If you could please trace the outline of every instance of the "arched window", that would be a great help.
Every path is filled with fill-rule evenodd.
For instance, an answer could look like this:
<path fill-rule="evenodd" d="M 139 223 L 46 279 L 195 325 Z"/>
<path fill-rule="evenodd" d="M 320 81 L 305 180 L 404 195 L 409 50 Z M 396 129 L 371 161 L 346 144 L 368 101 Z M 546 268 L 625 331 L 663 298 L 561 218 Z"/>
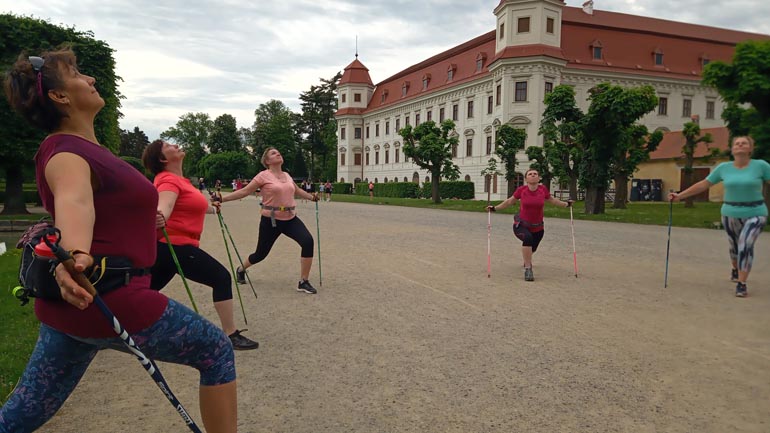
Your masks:
<path fill-rule="evenodd" d="M 470 175 L 466 175 L 464 179 L 467 182 L 471 181 L 471 179 Z"/>
<path fill-rule="evenodd" d="M 386 176 L 384 179 L 384 183 L 387 183 L 388 182 L 388 178 Z"/>
<path fill-rule="evenodd" d="M 419 183 L 419 174 L 416 172 L 414 172 L 412 177 L 412 181 L 415 183 Z"/>
<path fill-rule="evenodd" d="M 406 182 L 404 183 L 408 182 L 408 180 L 407 176 L 404 176 L 404 181 L 402 182 Z"/>

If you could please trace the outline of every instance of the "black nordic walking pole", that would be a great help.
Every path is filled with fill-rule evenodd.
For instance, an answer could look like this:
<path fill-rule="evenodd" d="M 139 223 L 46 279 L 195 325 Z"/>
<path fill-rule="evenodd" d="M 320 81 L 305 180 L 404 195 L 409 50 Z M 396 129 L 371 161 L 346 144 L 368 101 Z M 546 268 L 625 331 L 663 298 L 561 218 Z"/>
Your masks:
<path fill-rule="evenodd" d="M 668 225 L 668 235 L 666 255 L 665 271 L 664 282 L 664 288 L 667 288 L 667 280 L 669 264 L 670 241 L 671 239 L 672 217 L 673 215 L 673 199 L 670 198 L 669 218 Z M 670 192 L 674 192 L 671 189 Z"/>
<path fill-rule="evenodd" d="M 176 255 L 173 247 L 165 227 L 162 227 L 162 231 L 171 254 L 173 260 L 177 268 L 178 273 L 183 281 L 184 286 L 191 301 L 194 312 L 198 313 L 197 307 L 194 300 L 183 271 L 181 266 Z"/>
<path fill-rule="evenodd" d="M 221 223 L 224 227 L 226 233 L 229 238 L 232 245 L 233 249 L 240 264 L 241 268 L 243 268 L 243 261 L 239 253 L 235 243 L 229 231 L 229 229 L 220 211 L 219 216 Z M 258 298 L 257 294 L 251 281 L 248 273 L 245 273 L 246 279 L 248 282 L 255 297 Z"/>
<path fill-rule="evenodd" d="M 315 211 L 316 219 L 317 233 L 318 255 L 319 282 L 319 286 L 323 287 L 322 286 L 322 277 L 321 256 L 320 227 L 319 223 L 318 202 L 319 201 L 315 201 Z"/>
<path fill-rule="evenodd" d="M 76 271 L 74 259 L 70 253 L 59 246 L 60 236 L 59 229 L 55 229 L 43 238 L 46 244 L 51 250 L 77 283 L 92 295 L 94 303 L 106 318 L 115 332 L 127 347 L 137 358 L 175 409 L 183 419 L 188 428 L 195 433 L 202 433 L 192 418 L 171 390 L 168 384 L 155 363 L 143 353 L 104 302 L 89 280 L 81 273 Z M 54 237 L 55 241 L 49 240 L 49 236 Z"/>
<path fill-rule="evenodd" d="M 231 270 L 234 283 L 238 297 L 245 323 L 248 324 L 246 316 L 238 283 L 236 277 L 236 272 L 234 267 L 227 240 L 225 236 L 225 228 L 221 213 L 217 212 L 219 224 L 226 250 L 228 258 L 229 263 Z"/>

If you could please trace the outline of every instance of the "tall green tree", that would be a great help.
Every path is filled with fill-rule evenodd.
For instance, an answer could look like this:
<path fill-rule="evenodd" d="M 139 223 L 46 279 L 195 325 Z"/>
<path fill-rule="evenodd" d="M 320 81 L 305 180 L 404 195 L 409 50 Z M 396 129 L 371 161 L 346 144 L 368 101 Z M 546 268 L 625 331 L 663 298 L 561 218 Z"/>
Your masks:
<path fill-rule="evenodd" d="M 408 125 L 399 131 L 403 139 L 403 151 L 405 156 L 412 159 L 413 163 L 424 169 L 428 170 L 431 174 L 431 195 L 434 203 L 438 204 L 442 203 L 439 191 L 439 183 L 442 177 L 452 180 L 459 178 L 459 167 L 452 162 L 452 147 L 458 144 L 457 134 L 452 134 L 455 127 L 454 121 L 446 120 L 439 125 L 432 121 L 426 121 L 415 127 Z"/>
<path fill-rule="evenodd" d="M 106 104 L 95 120 L 95 132 L 100 143 L 114 152 L 118 150 L 120 144 L 118 121 L 121 96 L 117 88 L 117 82 L 121 79 L 115 73 L 114 51 L 107 43 L 95 39 L 91 31 L 77 31 L 72 27 L 65 27 L 34 18 L 16 16 L 9 14 L 0 14 L 0 68 L 4 71 L 8 70 L 22 52 L 32 55 L 61 46 L 65 44 L 71 46 L 78 57 L 80 71 L 96 78 L 96 86 Z M 27 212 L 23 196 L 24 173 L 32 167 L 32 158 L 45 134 L 30 125 L 13 111 L 5 98 L 0 96 L 0 166 L 6 174 L 6 193 L 3 214 L 22 214 Z"/>
<path fill-rule="evenodd" d="M 283 166 L 286 171 L 293 168 L 299 142 L 296 126 L 298 118 L 284 103 L 278 100 L 272 100 L 262 104 L 255 110 L 255 120 L 253 128 L 254 144 L 254 156 L 258 163 L 266 147 L 274 147 L 279 150 L 284 160 Z"/>
<path fill-rule="evenodd" d="M 202 176 L 198 169 L 198 164 L 207 153 L 206 149 L 208 144 L 213 125 L 208 114 L 204 113 L 190 113 L 182 115 L 174 126 L 161 133 L 162 139 L 171 141 L 179 145 L 186 153 L 183 167 L 184 171 L 187 176 Z"/>
<path fill-rule="evenodd" d="M 226 151 L 224 152 L 213 153 L 203 157 L 199 164 L 200 175 L 209 180 L 208 184 L 213 186 L 216 180 L 221 180 L 224 185 L 229 185 L 231 180 L 244 176 L 249 177 L 255 173 L 254 163 L 250 156 L 244 152 Z"/>
<path fill-rule="evenodd" d="M 331 124 L 336 132 L 336 122 L 334 115 L 337 108 L 337 101 L 336 97 L 337 83 L 342 76 L 342 72 L 337 72 L 332 78 L 328 79 L 321 78 L 319 85 L 312 85 L 309 90 L 300 94 L 302 110 L 298 124 L 301 134 L 305 137 L 304 144 L 304 149 L 309 155 L 311 175 L 315 178 L 336 178 L 336 133 L 333 146 L 325 133 Z M 329 160 L 333 160 L 334 173 L 325 173 Z"/>
<path fill-rule="evenodd" d="M 695 158 L 694 156 L 697 149 L 698 145 L 702 143 L 706 145 L 710 152 L 710 156 L 716 156 L 720 151 L 716 148 L 709 148 L 709 144 L 713 142 L 713 136 L 709 133 L 702 136 L 700 126 L 694 122 L 688 122 L 684 124 L 683 133 L 685 140 L 682 151 L 685 157 L 685 164 L 683 168 L 685 185 L 682 185 L 682 190 L 692 185 L 694 182 L 693 176 L 694 172 L 693 167 Z M 685 199 L 685 207 L 690 208 L 694 206 L 694 197 L 689 197 Z"/>
<path fill-rule="evenodd" d="M 613 208 L 618 209 L 626 209 L 626 203 L 628 200 L 628 182 L 637 170 L 640 163 L 650 160 L 650 153 L 656 150 L 663 138 L 663 133 L 659 130 L 650 135 L 646 126 L 635 124 L 627 128 L 620 141 L 616 143 L 612 165 L 615 188 L 615 194 Z"/>
<path fill-rule="evenodd" d="M 237 125 L 236 119 L 230 114 L 222 114 L 214 120 L 210 135 L 208 142 L 208 149 L 210 153 L 229 152 L 239 152 L 243 150 L 241 139 Z"/>
<path fill-rule="evenodd" d="M 577 140 L 583 143 L 584 151 L 580 166 L 580 181 L 586 190 L 585 213 L 590 214 L 600 214 L 605 212 L 605 194 L 610 182 L 613 178 L 613 169 L 612 165 L 617 146 L 626 141 L 630 129 L 641 117 L 655 108 L 658 102 L 653 86 L 643 86 L 635 88 L 628 88 L 604 83 L 596 86 L 590 90 L 590 107 L 580 123 L 580 132 Z"/>
<path fill-rule="evenodd" d="M 740 43 L 736 46 L 732 64 L 716 61 L 706 66 L 703 76 L 703 83 L 716 88 L 727 106 L 722 115 L 727 124 L 732 136 L 750 135 L 755 139 L 754 158 L 763 159 L 770 162 L 770 39 L 761 41 L 748 41 Z M 770 185 L 765 184 L 765 202 L 770 206 Z"/>
<path fill-rule="evenodd" d="M 125 130 L 120 129 L 120 142 L 118 154 L 125 157 L 141 158 L 143 151 L 150 142 L 146 134 L 136 126 L 133 131 Z"/>
<path fill-rule="evenodd" d="M 525 152 L 530 162 L 530 168 L 538 171 L 542 179 L 542 184 L 550 191 L 551 183 L 554 177 L 551 168 L 549 160 L 544 148 L 539 146 L 531 146 L 526 148 Z"/>
<path fill-rule="evenodd" d="M 517 153 L 525 148 L 527 135 L 525 130 L 506 124 L 500 127 L 496 134 L 495 149 L 495 154 L 499 156 L 503 165 L 508 186 L 508 195 L 513 194 L 514 184 L 514 180 L 516 179 Z"/>
<path fill-rule="evenodd" d="M 544 137 L 543 154 L 550 165 L 554 176 L 562 183 L 568 183 L 570 200 L 578 200 L 578 192 L 579 167 L 583 157 L 583 146 L 578 139 L 584 114 L 577 106 L 574 87 L 566 85 L 559 85 L 545 97 L 546 106 L 538 133 Z"/>

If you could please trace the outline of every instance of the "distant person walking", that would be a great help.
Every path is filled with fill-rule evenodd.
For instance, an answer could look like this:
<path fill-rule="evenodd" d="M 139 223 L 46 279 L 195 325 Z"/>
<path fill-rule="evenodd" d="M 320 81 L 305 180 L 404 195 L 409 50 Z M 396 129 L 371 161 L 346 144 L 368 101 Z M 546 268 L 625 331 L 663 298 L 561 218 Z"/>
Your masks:
<path fill-rule="evenodd" d="M 514 217 L 513 231 L 516 237 L 522 241 L 522 254 L 525 268 L 524 275 L 525 281 L 534 281 L 534 275 L 532 267 L 532 258 L 544 236 L 544 208 L 545 202 L 564 207 L 572 206 L 572 200 L 565 202 L 550 195 L 546 187 L 540 184 L 541 179 L 537 170 L 530 169 L 525 172 L 525 180 L 526 184 L 516 189 L 512 196 L 496 206 L 487 206 L 487 210 L 493 212 L 504 209 L 515 204 L 517 201 L 521 203 L 519 212 Z"/>
<path fill-rule="evenodd" d="M 770 164 L 763 160 L 751 159 L 754 143 L 750 136 L 734 137 L 731 149 L 734 161 L 719 164 L 707 177 L 679 193 L 669 193 L 669 200 L 677 201 L 700 194 L 719 182 L 724 182 L 724 201 L 721 208 L 722 224 L 728 236 L 730 260 L 732 265 L 731 280 L 736 282 L 735 297 L 746 297 L 748 293 L 747 282 L 754 258 L 754 246 L 768 220 L 768 209 L 763 198 L 763 185 L 770 180 Z"/>
<path fill-rule="evenodd" d="M 259 227 L 259 234 L 256 250 L 236 271 L 237 283 L 246 284 L 246 270 L 253 265 L 260 262 L 266 258 L 275 242 L 282 233 L 297 242 L 301 247 L 301 260 L 300 279 L 296 290 L 315 295 L 317 291 L 308 280 L 313 260 L 314 244 L 312 236 L 295 212 L 296 206 L 294 196 L 299 196 L 312 201 L 319 201 L 318 195 L 309 193 L 299 188 L 288 173 L 282 171 L 283 157 L 275 147 L 268 147 L 262 156 L 261 161 L 266 170 L 259 173 L 242 189 L 222 197 L 222 202 L 236 200 L 246 196 L 260 189 L 263 202 Z"/>
<path fill-rule="evenodd" d="M 327 202 L 331 201 L 332 191 L 333 188 L 331 183 L 327 180 L 324 186 L 325 196 Z"/>
<path fill-rule="evenodd" d="M 374 196 L 374 184 L 370 181 L 368 185 L 368 186 L 370 201 L 372 201 Z"/>

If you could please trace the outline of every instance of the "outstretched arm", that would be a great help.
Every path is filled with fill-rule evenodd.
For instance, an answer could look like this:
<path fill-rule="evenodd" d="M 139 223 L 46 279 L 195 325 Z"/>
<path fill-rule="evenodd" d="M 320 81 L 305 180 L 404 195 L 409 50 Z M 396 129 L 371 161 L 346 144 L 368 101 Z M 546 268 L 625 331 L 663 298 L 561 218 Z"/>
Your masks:
<path fill-rule="evenodd" d="M 552 196 L 550 198 L 545 201 L 549 202 L 551 204 L 562 207 L 568 207 L 572 206 L 573 201 L 571 200 L 565 201 L 567 202 L 558 199 Z"/>
<path fill-rule="evenodd" d="M 673 192 L 669 193 L 669 200 L 676 201 L 700 194 L 701 193 L 708 190 L 713 184 L 706 179 L 703 179 L 683 191 L 676 193 Z"/>
<path fill-rule="evenodd" d="M 494 212 L 498 210 L 502 210 L 515 204 L 518 200 L 512 195 L 507 199 L 499 204 L 495 206 L 488 206 L 487 209 Z"/>
<path fill-rule="evenodd" d="M 231 201 L 241 199 L 250 195 L 257 191 L 260 186 L 255 177 L 243 188 L 226 195 L 222 197 L 222 202 Z"/>

